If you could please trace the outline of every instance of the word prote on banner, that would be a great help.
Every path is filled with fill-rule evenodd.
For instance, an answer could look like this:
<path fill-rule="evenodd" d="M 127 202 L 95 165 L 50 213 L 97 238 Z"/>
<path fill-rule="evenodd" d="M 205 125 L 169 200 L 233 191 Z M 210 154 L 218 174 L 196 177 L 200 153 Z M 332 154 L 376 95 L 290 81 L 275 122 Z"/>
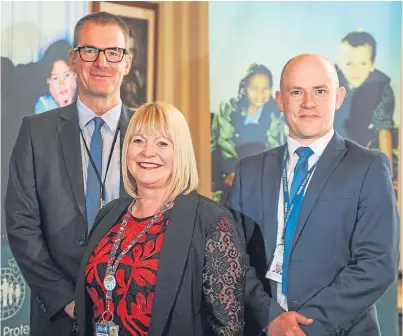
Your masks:
<path fill-rule="evenodd" d="M 30 329 L 29 325 L 24 325 L 22 324 L 18 327 L 11 327 L 7 326 L 3 327 L 2 332 L 2 336 L 16 336 L 29 335 L 30 331 Z"/>
<path fill-rule="evenodd" d="M 1 248 L 0 291 L 0 326 L 1 336 L 30 336 L 29 315 L 29 306 L 30 292 L 28 287 L 8 246 L 3 244 Z"/>

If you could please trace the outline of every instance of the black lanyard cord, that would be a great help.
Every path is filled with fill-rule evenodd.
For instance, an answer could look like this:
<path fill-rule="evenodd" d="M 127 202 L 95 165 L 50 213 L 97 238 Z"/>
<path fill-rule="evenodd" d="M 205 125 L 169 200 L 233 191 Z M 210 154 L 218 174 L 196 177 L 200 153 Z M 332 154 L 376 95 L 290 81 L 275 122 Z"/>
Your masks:
<path fill-rule="evenodd" d="M 109 154 L 105 175 L 103 182 L 102 183 L 102 178 L 101 176 L 102 172 L 99 172 L 96 166 L 86 142 L 82 131 L 80 127 L 80 133 L 82 137 L 85 147 L 87 153 L 90 160 L 90 162 L 92 166 L 93 167 L 99 182 L 101 190 L 101 203 L 106 201 L 105 200 L 105 184 L 110 164 L 114 149 L 117 140 L 117 136 L 120 130 L 120 126 L 119 124 L 115 132 L 111 148 Z M 100 205 L 103 206 L 103 204 Z"/>

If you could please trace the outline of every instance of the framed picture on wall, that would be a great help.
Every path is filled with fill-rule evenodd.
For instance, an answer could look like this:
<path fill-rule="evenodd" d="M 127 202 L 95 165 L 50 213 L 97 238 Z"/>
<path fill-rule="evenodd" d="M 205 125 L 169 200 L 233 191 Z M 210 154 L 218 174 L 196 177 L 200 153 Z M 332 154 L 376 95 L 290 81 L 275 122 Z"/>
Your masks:
<path fill-rule="evenodd" d="M 133 62 L 129 74 L 124 77 L 121 89 L 121 96 L 122 100 L 129 108 L 134 109 L 143 104 L 152 101 L 156 99 L 156 71 L 157 61 L 156 57 L 157 41 L 158 4 L 154 3 L 137 1 L 96 1 L 92 3 L 92 12 L 105 11 L 121 17 L 130 29 L 129 52 L 133 57 Z"/>

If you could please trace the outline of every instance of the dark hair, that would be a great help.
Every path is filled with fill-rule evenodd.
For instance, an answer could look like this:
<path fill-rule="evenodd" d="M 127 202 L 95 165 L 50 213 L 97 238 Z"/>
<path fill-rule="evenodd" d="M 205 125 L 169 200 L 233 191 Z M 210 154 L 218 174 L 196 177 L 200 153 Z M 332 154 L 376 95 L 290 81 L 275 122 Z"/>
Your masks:
<path fill-rule="evenodd" d="M 70 67 L 69 52 L 70 48 L 71 50 L 71 45 L 67 41 L 63 40 L 59 40 L 51 44 L 45 52 L 41 62 L 42 67 L 47 79 L 48 78 L 53 68 L 53 63 L 60 60 L 65 62 Z"/>
<path fill-rule="evenodd" d="M 368 45 L 371 47 L 371 62 L 374 62 L 376 55 L 376 42 L 372 35 L 366 32 L 361 32 L 355 31 L 348 34 L 343 38 L 341 42 L 346 42 L 353 47 L 356 47 Z"/>
<path fill-rule="evenodd" d="M 248 68 L 245 76 L 241 79 L 238 90 L 238 99 L 240 107 L 247 107 L 249 103 L 248 100 L 246 90 L 247 86 L 248 87 L 250 79 L 254 76 L 257 75 L 264 75 L 268 77 L 269 85 L 270 89 L 272 89 L 273 85 L 273 79 L 271 71 L 265 66 L 261 64 L 252 63 Z"/>
<path fill-rule="evenodd" d="M 74 31 L 74 38 L 73 47 L 78 47 L 79 35 L 82 27 L 85 23 L 90 22 L 101 25 L 115 24 L 121 29 L 124 34 L 125 38 L 125 46 L 127 49 L 128 42 L 131 35 L 130 30 L 126 23 L 119 17 L 110 13 L 102 11 L 104 12 L 97 12 L 89 14 L 80 19 L 76 24 Z"/>

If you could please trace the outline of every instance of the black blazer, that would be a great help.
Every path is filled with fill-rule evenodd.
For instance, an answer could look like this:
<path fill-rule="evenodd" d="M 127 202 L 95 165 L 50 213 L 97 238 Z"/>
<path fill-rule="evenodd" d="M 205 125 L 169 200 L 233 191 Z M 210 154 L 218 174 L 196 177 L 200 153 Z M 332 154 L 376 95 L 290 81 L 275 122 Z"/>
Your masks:
<path fill-rule="evenodd" d="M 71 105 L 38 115 L 24 118 L 14 148 L 10 161 L 9 178 L 5 202 L 6 223 L 10 247 L 23 275 L 31 289 L 31 336 L 40 335 L 55 335 L 59 336 L 70 335 L 73 320 L 64 313 L 64 306 L 74 299 L 75 284 L 87 236 L 87 226 L 81 152 L 78 113 L 75 102 Z M 120 142 L 122 146 L 129 120 L 132 114 L 124 105 L 119 121 L 120 129 Z M 119 195 L 126 195 L 122 182 Z"/>
<path fill-rule="evenodd" d="M 160 258 L 155 291 L 149 335 L 154 336 L 168 335 L 170 336 L 215 335 L 207 321 L 207 315 L 212 313 L 206 306 L 203 297 L 203 269 L 205 265 L 205 256 L 206 236 L 215 223 L 225 216 L 229 219 L 233 230 L 235 239 L 239 242 L 239 250 L 241 261 L 242 277 L 239 278 L 239 284 L 238 302 L 241 309 L 237 312 L 241 328 L 237 333 L 229 333 L 225 335 L 242 335 L 245 278 L 244 265 L 244 241 L 239 232 L 233 225 L 233 218 L 227 210 L 209 199 L 200 195 L 196 192 L 192 192 L 188 195 L 181 195 L 176 198 L 173 208 L 169 212 L 169 225 L 166 230 Z M 95 222 L 89 238 L 87 248 L 84 254 L 76 285 L 76 313 L 78 321 L 79 336 L 92 335 L 92 320 L 93 304 L 87 292 L 85 285 L 85 269 L 92 252 L 99 242 L 115 224 L 127 209 L 133 198 L 127 197 L 109 203 L 99 213 Z"/>

